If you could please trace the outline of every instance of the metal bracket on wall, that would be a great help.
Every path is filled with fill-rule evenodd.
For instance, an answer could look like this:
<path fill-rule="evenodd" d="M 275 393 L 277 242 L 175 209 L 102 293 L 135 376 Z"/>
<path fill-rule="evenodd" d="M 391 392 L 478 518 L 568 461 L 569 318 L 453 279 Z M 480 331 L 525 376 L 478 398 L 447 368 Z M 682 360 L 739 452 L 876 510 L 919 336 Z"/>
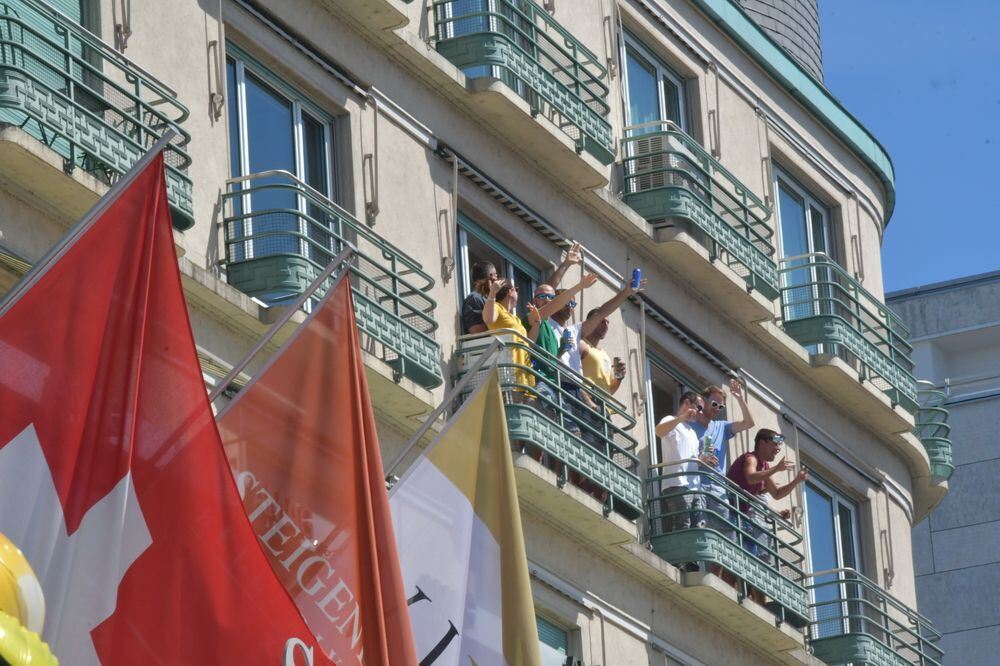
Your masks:
<path fill-rule="evenodd" d="M 373 140 L 371 152 L 364 153 L 362 159 L 362 176 L 365 181 L 364 185 L 365 207 L 365 216 L 366 222 L 370 227 L 374 227 L 379 213 L 379 189 L 378 179 L 379 175 L 378 154 L 378 121 L 379 111 L 377 99 L 372 95 L 368 95 L 367 100 L 371 105 L 373 112 Z"/>
<path fill-rule="evenodd" d="M 126 51 L 128 40 L 132 36 L 131 24 L 131 0 L 112 0 L 112 10 L 114 26 L 114 48 L 120 52 Z"/>

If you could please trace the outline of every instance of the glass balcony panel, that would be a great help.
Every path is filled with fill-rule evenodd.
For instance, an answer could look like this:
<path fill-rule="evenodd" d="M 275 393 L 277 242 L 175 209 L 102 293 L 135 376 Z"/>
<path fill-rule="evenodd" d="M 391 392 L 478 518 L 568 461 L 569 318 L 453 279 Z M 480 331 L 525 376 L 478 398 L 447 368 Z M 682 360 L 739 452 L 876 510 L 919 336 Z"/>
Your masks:
<path fill-rule="evenodd" d="M 0 6 L 0 121 L 17 126 L 61 155 L 67 173 L 79 168 L 109 185 L 127 171 L 170 127 L 179 133 L 163 153 L 167 169 L 168 196 L 173 208 L 174 225 L 183 230 L 193 225 L 192 184 L 186 173 L 191 161 L 185 149 L 191 138 L 179 128 L 189 114 L 171 90 L 76 23 L 38 0 L 9 0 Z"/>
<path fill-rule="evenodd" d="M 858 370 L 862 378 L 870 381 L 894 401 L 913 413 L 918 406 L 908 329 L 892 311 L 847 274 L 843 268 L 824 253 L 811 253 L 782 259 L 779 270 L 781 278 L 782 326 L 787 333 L 814 354 L 825 353 L 838 355 Z"/>
<path fill-rule="evenodd" d="M 756 288 L 770 300 L 778 297 L 778 281 L 772 231 L 768 223 L 771 211 L 735 177 L 723 167 L 693 139 L 670 121 L 656 121 L 626 128 L 623 150 L 624 201 L 657 228 L 677 226 L 689 232 L 707 248 L 712 259 L 719 258 L 746 281 L 749 288 Z"/>
<path fill-rule="evenodd" d="M 803 556 L 801 550 L 802 536 L 763 501 L 746 493 L 715 470 L 693 458 L 679 461 L 668 461 L 651 467 L 647 481 L 647 508 L 648 532 L 653 553 L 676 566 L 715 564 L 732 573 L 739 580 L 744 596 L 751 587 L 761 592 L 771 601 L 766 606 L 782 620 L 803 628 L 808 622 L 808 598 L 804 587 Z"/>
<path fill-rule="evenodd" d="M 611 164 L 615 151 L 611 128 L 605 117 L 609 114 L 607 72 L 597 56 L 576 39 L 539 6 L 530 0 L 438 0 L 433 3 L 436 49 L 470 78 L 488 77 L 500 80 L 530 104 L 534 113 L 544 115 L 575 141 L 578 150 L 586 150 L 604 164 Z"/>
<path fill-rule="evenodd" d="M 623 405 L 523 336 L 512 330 L 460 337 L 458 352 L 460 374 L 472 365 L 497 340 L 502 346 L 497 356 L 511 442 L 529 454 L 547 464 L 559 474 L 561 484 L 570 479 L 605 503 L 605 512 L 614 510 L 632 521 L 642 513 L 642 485 L 637 473 L 639 461 L 633 453 L 638 442 L 628 433 L 636 424 Z M 484 380 L 492 367 L 484 367 L 470 383 L 470 392 Z"/>
<path fill-rule="evenodd" d="M 943 653 L 935 644 L 941 638 L 927 619 L 887 593 L 870 580 L 853 569 L 845 568 L 813 573 L 807 584 L 811 596 L 809 636 L 814 655 L 827 664 L 883 664 L 923 666 L 940 666 Z"/>
<path fill-rule="evenodd" d="M 433 337 L 437 324 L 434 318 L 435 302 L 428 295 L 435 282 L 416 261 L 360 223 L 329 199 L 286 171 L 268 171 L 229 181 L 227 190 L 222 196 L 227 272 L 228 282 L 247 294 L 276 305 L 296 298 L 338 253 L 349 246 L 357 252 L 350 274 L 359 329 L 371 338 L 370 350 L 392 366 L 398 377 L 403 375 L 430 389 L 441 384 L 440 349 Z"/>
<path fill-rule="evenodd" d="M 948 422 L 949 412 L 944 406 L 947 400 L 946 392 L 935 389 L 931 382 L 919 381 L 917 396 L 918 407 L 915 416 L 915 426 L 914 433 L 924 445 L 930 459 L 932 479 L 942 481 L 950 479 L 954 471 L 954 465 L 952 455 L 952 443 L 950 439 L 950 426 Z"/>

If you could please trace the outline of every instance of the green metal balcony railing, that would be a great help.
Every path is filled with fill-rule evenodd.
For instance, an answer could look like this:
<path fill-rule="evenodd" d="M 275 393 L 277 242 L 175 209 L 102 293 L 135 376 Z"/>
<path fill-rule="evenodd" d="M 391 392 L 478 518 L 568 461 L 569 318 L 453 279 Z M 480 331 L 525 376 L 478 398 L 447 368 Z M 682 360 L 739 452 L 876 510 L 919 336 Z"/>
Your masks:
<path fill-rule="evenodd" d="M 185 149 L 191 138 L 179 128 L 189 114 L 174 92 L 79 25 L 38 0 L 8 0 L 0 5 L 0 122 L 18 126 L 62 156 L 67 174 L 79 167 L 109 185 L 124 173 L 171 127 L 179 136 L 164 150 L 169 200 L 173 208 L 173 224 L 181 230 L 193 225 L 192 184 L 186 173 L 191 161 Z"/>
<path fill-rule="evenodd" d="M 908 329 L 894 312 L 865 289 L 839 265 L 824 253 L 811 253 L 783 259 L 780 264 L 783 329 L 793 338 L 814 353 L 830 353 L 839 355 L 858 370 L 862 380 L 868 380 L 888 395 L 893 402 L 913 413 L 917 407 L 917 395 Z"/>
<path fill-rule="evenodd" d="M 927 619 L 884 591 L 876 584 L 853 569 L 835 569 L 812 574 L 808 587 L 811 596 L 809 637 L 814 656 L 829 665 L 926 666 L 939 666 L 944 652 L 934 644 L 941 638 Z"/>
<path fill-rule="evenodd" d="M 503 329 L 492 333 L 464 336 L 459 339 L 458 355 L 460 375 L 497 339 L 501 344 L 498 361 L 510 440 L 525 445 L 528 453 L 536 454 L 558 471 L 560 486 L 577 475 L 605 502 L 605 511 L 614 510 L 631 520 L 642 513 L 642 486 L 637 473 L 639 462 L 633 452 L 638 442 L 627 433 L 636 425 L 624 406 L 607 393 L 595 387 L 543 349 L 514 331 Z M 491 368 L 485 366 L 470 383 L 470 391 L 480 384 Z"/>
<path fill-rule="evenodd" d="M 596 56 L 532 0 L 434 0 L 433 5 L 436 49 L 471 78 L 487 77 L 500 80 L 530 103 L 533 113 L 549 118 L 574 140 L 578 151 L 586 150 L 604 164 L 610 164 L 614 159 L 615 149 L 611 126 L 605 117 L 609 114 L 607 71 Z"/>
<path fill-rule="evenodd" d="M 773 301 L 778 295 L 778 280 L 772 231 L 768 223 L 771 212 L 748 188 L 675 124 L 668 121 L 656 121 L 626 128 L 623 150 L 624 201 L 656 228 L 676 226 L 697 238 L 708 250 L 712 260 L 720 259 L 747 281 L 748 288 L 756 289 Z"/>
<path fill-rule="evenodd" d="M 647 517 L 651 549 L 661 558 L 677 566 L 697 564 L 701 568 L 716 565 L 730 572 L 737 578 L 741 597 L 747 597 L 754 588 L 771 600 L 765 604 L 779 619 L 800 628 L 808 624 L 808 597 L 804 587 L 803 556 L 799 549 L 803 536 L 764 502 L 742 490 L 728 479 L 696 458 L 664 462 L 650 467 L 647 482 Z"/>
<path fill-rule="evenodd" d="M 930 458 L 932 479 L 936 481 L 950 480 L 955 468 L 952 455 L 952 443 L 950 439 L 950 426 L 948 422 L 949 412 L 944 406 L 948 397 L 945 392 L 936 389 L 932 383 L 918 380 L 918 391 L 917 396 L 918 408 L 915 415 L 915 426 L 914 433 L 922 442 Z"/>
<path fill-rule="evenodd" d="M 439 346 L 432 336 L 438 325 L 434 317 L 435 301 L 428 295 L 435 282 L 416 261 L 360 223 L 346 211 L 287 171 L 269 171 L 230 180 L 221 201 L 224 218 L 225 259 L 229 284 L 272 305 L 289 301 L 300 293 L 344 247 L 354 248 L 357 253 L 350 275 L 359 329 L 368 336 L 369 349 L 394 368 L 397 380 L 404 375 L 428 389 L 442 384 Z"/>

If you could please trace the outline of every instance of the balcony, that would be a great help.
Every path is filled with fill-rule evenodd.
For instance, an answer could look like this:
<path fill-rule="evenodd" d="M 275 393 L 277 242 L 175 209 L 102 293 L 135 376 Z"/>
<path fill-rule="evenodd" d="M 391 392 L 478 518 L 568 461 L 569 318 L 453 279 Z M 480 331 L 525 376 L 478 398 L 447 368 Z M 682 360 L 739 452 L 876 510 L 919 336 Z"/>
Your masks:
<path fill-rule="evenodd" d="M 930 382 L 919 381 L 917 396 L 918 407 L 915 416 L 916 426 L 913 433 L 922 441 L 930 460 L 932 480 L 936 483 L 949 480 L 955 469 L 952 457 L 952 444 L 950 438 L 950 428 L 948 421 L 949 412 L 944 406 L 948 396 L 942 391 L 935 389 Z"/>
<path fill-rule="evenodd" d="M 662 559 L 678 567 L 687 567 L 692 574 L 695 563 L 699 570 L 717 573 L 721 569 L 737 579 L 737 591 L 741 600 L 753 594 L 764 594 L 769 601 L 765 605 L 779 620 L 801 628 L 808 624 L 808 597 L 804 587 L 803 556 L 799 549 L 803 538 L 791 525 L 758 499 L 749 495 L 715 470 L 707 467 L 696 459 L 660 463 L 651 467 L 647 481 L 649 539 L 652 550 Z M 693 499 L 689 507 L 670 504 L 668 499 L 677 483 L 688 482 L 683 494 Z M 678 467 L 684 463 L 690 463 L 694 472 Z M 692 477 L 697 477 L 699 485 L 690 483 Z M 692 582 L 698 586 L 698 579 L 692 576 Z"/>
<path fill-rule="evenodd" d="M 761 294 L 766 303 L 757 318 L 771 317 L 769 302 L 777 298 L 779 293 L 777 267 L 774 258 L 773 233 L 768 224 L 771 212 L 754 194 L 689 136 L 673 123 L 657 121 L 627 128 L 623 146 L 623 173 L 624 201 L 651 224 L 655 239 L 662 242 L 680 240 L 679 233 L 688 236 L 706 253 L 709 263 L 721 262 L 732 274 L 741 287 Z M 706 277 L 698 283 L 719 283 L 719 270 L 706 271 L 704 258 L 698 257 L 681 268 L 687 272 L 695 271 Z"/>
<path fill-rule="evenodd" d="M 339 252 L 349 246 L 357 252 L 350 274 L 359 329 L 368 336 L 366 351 L 373 352 L 393 369 L 395 381 L 405 377 L 428 389 L 441 385 L 440 348 L 432 336 L 438 325 L 433 317 L 436 304 L 428 295 L 435 282 L 413 259 L 357 221 L 343 209 L 293 175 L 283 171 L 268 171 L 228 181 L 221 203 L 224 217 L 225 255 L 228 282 L 242 292 L 275 306 L 297 297 Z"/>
<path fill-rule="evenodd" d="M 595 520 L 588 509 L 571 497 L 580 493 L 561 490 L 568 480 L 603 504 L 605 517 L 613 511 L 631 521 L 642 513 L 642 485 L 637 473 L 639 462 L 633 452 L 638 443 L 628 433 L 635 425 L 635 420 L 627 414 L 626 408 L 605 392 L 587 384 L 586 380 L 539 347 L 514 331 L 504 330 L 495 336 L 489 333 L 461 337 L 457 351 L 460 374 L 469 367 L 497 340 L 502 346 L 498 353 L 501 387 L 504 396 L 509 436 L 512 444 L 556 474 L 556 487 L 532 491 L 527 499 L 541 512 L 559 517 L 560 522 L 591 525 L 594 531 L 611 529 L 606 519 Z M 487 376 L 490 368 L 486 367 L 470 383 L 473 388 Z M 537 482 L 519 475 L 519 490 Z"/>
<path fill-rule="evenodd" d="M 908 341 L 909 331 L 895 313 L 848 275 L 842 267 L 822 252 L 784 258 L 779 269 L 781 276 L 782 327 L 788 335 L 806 348 L 816 365 L 836 356 L 855 370 L 861 382 L 868 382 L 878 391 L 888 396 L 893 406 L 899 405 L 912 414 L 917 408 L 916 382 L 912 373 L 911 346 Z"/>
<path fill-rule="evenodd" d="M 124 173 L 171 127 L 180 134 L 164 151 L 167 174 L 168 197 L 172 207 L 174 227 L 183 230 L 193 226 L 192 183 L 185 173 L 191 161 L 185 149 L 191 137 L 179 129 L 190 113 L 178 100 L 175 93 L 89 32 L 38 0 L 12 0 L 0 7 L 0 123 L 17 127 L 60 156 L 65 174 L 80 168 L 108 186 Z M 23 173 L 28 189 L 41 196 L 49 187 L 29 175 L 33 168 L 5 158 L 7 175 Z"/>
<path fill-rule="evenodd" d="M 812 601 L 811 605 L 810 642 L 815 657 L 830 665 L 857 664 L 940 666 L 943 651 L 934 645 L 940 637 L 927 619 L 881 589 L 873 582 L 852 569 L 838 569 L 813 574 L 809 586 Z"/>
<path fill-rule="evenodd" d="M 433 2 L 434 36 L 437 51 L 467 75 L 470 87 L 485 86 L 491 81 L 500 81 L 529 104 L 532 115 L 545 117 L 572 139 L 578 153 L 584 150 L 606 166 L 614 160 L 615 148 L 611 126 L 606 117 L 609 111 L 607 73 L 599 58 L 559 24 L 542 8 L 530 0 L 438 0 Z"/>

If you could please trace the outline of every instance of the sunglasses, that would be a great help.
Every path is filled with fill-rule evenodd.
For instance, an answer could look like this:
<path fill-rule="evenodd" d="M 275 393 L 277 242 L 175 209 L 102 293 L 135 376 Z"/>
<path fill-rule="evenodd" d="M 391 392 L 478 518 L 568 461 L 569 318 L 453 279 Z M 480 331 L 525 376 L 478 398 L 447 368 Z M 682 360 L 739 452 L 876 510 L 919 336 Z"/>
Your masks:
<path fill-rule="evenodd" d="M 543 293 L 535 294 L 535 298 L 547 301 L 550 301 L 556 298 L 556 294 Z"/>
<path fill-rule="evenodd" d="M 776 444 L 780 444 L 784 442 L 786 438 L 782 435 L 778 434 L 767 438 L 769 440 Z"/>
<path fill-rule="evenodd" d="M 576 301 L 575 300 L 571 300 L 567 303 L 567 307 L 571 308 L 575 308 L 577 305 Z"/>
<path fill-rule="evenodd" d="M 714 408 L 718 410 L 722 410 L 726 408 L 724 403 L 720 403 L 714 400 L 710 400 L 710 405 Z"/>

